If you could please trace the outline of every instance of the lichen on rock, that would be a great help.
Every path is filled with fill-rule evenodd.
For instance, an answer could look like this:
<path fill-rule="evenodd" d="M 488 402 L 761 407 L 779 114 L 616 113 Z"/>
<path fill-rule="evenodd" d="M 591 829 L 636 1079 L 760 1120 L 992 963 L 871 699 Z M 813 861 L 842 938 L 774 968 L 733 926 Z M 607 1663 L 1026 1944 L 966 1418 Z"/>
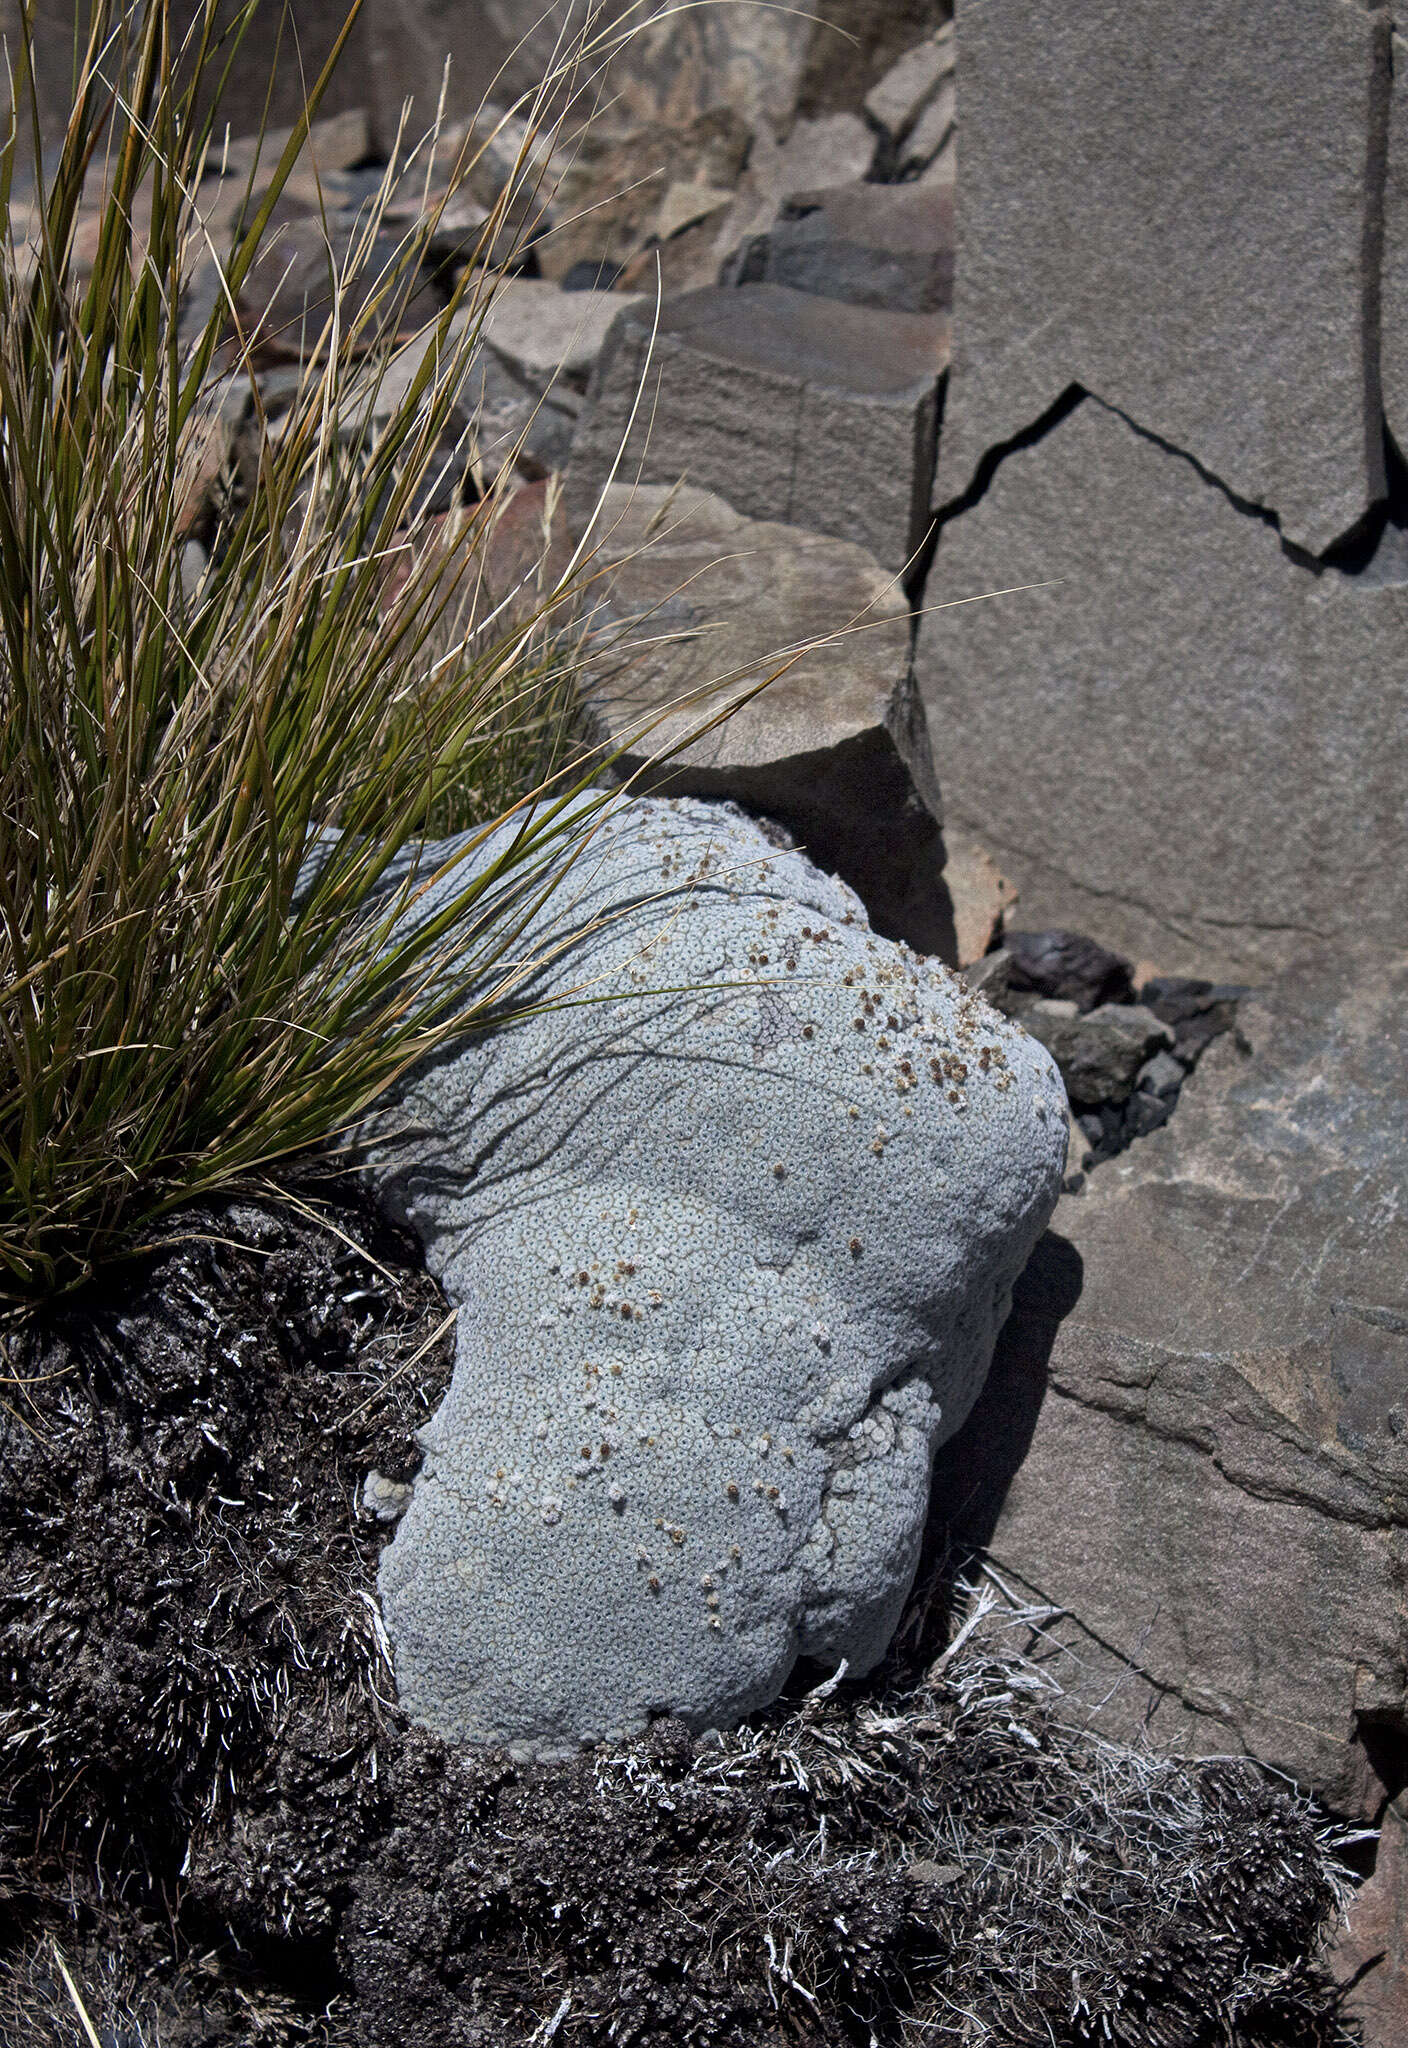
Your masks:
<path fill-rule="evenodd" d="M 572 931 L 537 975 L 536 994 L 589 998 L 475 1038 L 417 1073 L 379 1124 L 372 1165 L 383 1199 L 421 1235 L 430 1267 L 460 1310 L 453 1386 L 424 1435 L 425 1463 L 379 1579 L 403 1706 L 444 1736 L 549 1756 L 640 1730 L 658 1713 L 721 1727 L 775 1698 L 799 1656 L 864 1672 L 882 1655 L 913 1577 L 934 1449 L 960 1426 L 980 1388 L 1015 1280 L 1059 1193 L 1066 1138 L 1064 1090 L 1049 1054 L 937 964 L 871 934 L 858 898 L 729 808 L 679 800 L 628 803 L 606 821 L 561 902 L 540 917 Z"/>

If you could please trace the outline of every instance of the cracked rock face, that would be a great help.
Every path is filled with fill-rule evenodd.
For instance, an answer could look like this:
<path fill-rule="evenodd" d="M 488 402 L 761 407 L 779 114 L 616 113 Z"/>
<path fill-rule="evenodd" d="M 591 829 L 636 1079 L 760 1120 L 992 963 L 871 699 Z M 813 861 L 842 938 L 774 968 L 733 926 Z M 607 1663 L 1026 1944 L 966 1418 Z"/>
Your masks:
<path fill-rule="evenodd" d="M 1309 570 L 1288 557 L 1271 525 L 1239 509 L 1195 468 L 1089 397 L 1037 443 L 1006 456 L 983 498 L 943 528 L 915 654 L 947 813 L 992 848 L 1020 893 L 1024 922 L 1092 931 L 1130 957 L 1155 959 L 1168 970 L 1243 980 L 1307 954 L 1365 942 L 1397 947 L 1408 911 L 1408 828 L 1399 766 L 1408 747 L 1402 652 L 1408 620 L 1408 570 L 1378 559 L 1359 575 Z M 952 602 L 1007 591 L 980 604 Z"/>
<path fill-rule="evenodd" d="M 387 1124 L 403 1134 L 377 1170 L 382 1193 L 424 1240 L 428 1263 L 460 1310 L 454 1384 L 425 1435 L 426 1462 L 380 1575 L 402 1704 L 448 1738 L 554 1754 L 679 1713 L 695 1728 L 728 1724 L 775 1696 L 799 1655 L 864 1671 L 882 1654 L 913 1578 L 934 1447 L 959 1427 L 980 1388 L 1013 1284 L 1057 1197 L 1065 1146 L 1064 1093 L 1049 1055 L 937 965 L 872 935 L 855 896 L 726 808 L 644 800 L 621 810 L 573 886 L 575 919 L 630 905 L 623 917 L 560 954 L 543 976 L 543 992 L 589 987 L 595 1001 L 485 1036 L 415 1077 Z"/>
<path fill-rule="evenodd" d="M 1291 9 L 1265 0 L 1188 15 L 1157 0 L 1094 0 L 1055 11 L 1026 0 L 965 0 L 956 22 L 963 165 L 952 390 L 946 406 L 939 476 L 941 502 L 965 492 L 985 452 L 1029 427 L 1073 382 L 1191 456 L 1238 495 L 1275 511 L 1289 540 L 1317 554 L 1348 533 L 1384 488 L 1378 395 L 1378 229 L 1389 82 L 1387 14 L 1337 0 L 1305 0 Z"/>

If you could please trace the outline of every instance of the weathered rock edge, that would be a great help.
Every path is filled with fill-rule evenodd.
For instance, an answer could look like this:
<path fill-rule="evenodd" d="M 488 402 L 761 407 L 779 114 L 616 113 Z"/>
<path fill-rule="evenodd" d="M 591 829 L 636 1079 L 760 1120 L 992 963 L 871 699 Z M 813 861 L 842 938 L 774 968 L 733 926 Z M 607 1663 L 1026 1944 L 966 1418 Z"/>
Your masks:
<path fill-rule="evenodd" d="M 576 938 L 539 975 L 540 994 L 593 999 L 477 1039 L 416 1075 L 384 1120 L 374 1173 L 383 1199 L 422 1237 L 428 1266 L 460 1309 L 455 1379 L 425 1435 L 426 1462 L 379 1579 L 403 1707 L 447 1738 L 549 1755 L 641 1730 L 655 1714 L 676 1713 L 696 1729 L 729 1724 L 775 1697 L 799 1655 L 864 1671 L 882 1655 L 914 1575 L 933 1450 L 960 1426 L 981 1386 L 1014 1283 L 1057 1198 L 1065 1146 L 1064 1091 L 1049 1055 L 937 964 L 872 935 L 853 894 L 726 807 L 641 800 L 608 821 L 571 892 Z"/>

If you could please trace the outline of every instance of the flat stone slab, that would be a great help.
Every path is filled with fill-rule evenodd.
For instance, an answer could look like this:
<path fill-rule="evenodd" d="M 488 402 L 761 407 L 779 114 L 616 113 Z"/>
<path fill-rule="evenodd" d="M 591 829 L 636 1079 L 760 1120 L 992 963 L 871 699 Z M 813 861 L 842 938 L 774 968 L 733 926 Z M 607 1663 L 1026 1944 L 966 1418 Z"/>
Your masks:
<path fill-rule="evenodd" d="M 952 306 L 954 259 L 954 196 L 951 186 L 861 184 L 802 192 L 788 196 L 773 227 L 744 241 L 720 271 L 720 284 L 772 283 L 861 306 L 920 313 L 947 311 Z"/>
<path fill-rule="evenodd" d="M 837 873 L 859 893 L 877 930 L 952 961 L 957 947 L 946 881 L 939 799 L 924 713 L 909 671 L 909 609 L 894 577 L 857 546 L 791 526 L 748 520 L 711 494 L 685 487 L 613 485 L 606 492 L 595 564 L 607 602 L 596 618 L 598 646 L 588 671 L 589 703 L 607 739 L 628 746 L 620 764 L 635 789 L 734 800 L 783 822 L 816 863 Z M 713 714 L 741 701 L 769 674 L 775 678 L 710 733 L 662 759 Z"/>
<path fill-rule="evenodd" d="M 864 546 L 890 571 L 900 571 L 921 543 L 927 525 L 939 379 L 948 361 L 948 323 L 945 315 L 872 311 L 769 284 L 693 291 L 663 302 L 652 345 L 652 311 L 627 310 L 614 325 L 598 360 L 565 488 L 568 511 L 580 527 L 618 459 L 620 477 L 651 483 L 688 482 L 717 493 L 746 516 L 801 526 Z"/>
<path fill-rule="evenodd" d="M 612 323 L 625 307 L 637 302 L 631 296 L 604 291 L 563 292 L 557 284 L 535 279 L 509 278 L 498 285 L 485 306 L 480 332 L 484 341 L 525 384 L 537 391 L 583 390 Z"/>
<path fill-rule="evenodd" d="M 1377 167 L 1388 88 L 1388 14 L 1335 0 L 1257 0 L 1191 18 L 1160 0 L 1099 0 L 1054 10 L 1030 0 L 990 0 L 961 9 L 957 38 L 963 169 L 954 378 L 945 413 L 940 495 L 949 501 L 967 490 L 985 453 L 1036 422 L 1069 385 L 1078 384 L 1198 461 L 1232 491 L 1275 512 L 1290 540 L 1316 554 L 1350 531 L 1384 489 L 1378 383 Z"/>
<path fill-rule="evenodd" d="M 957 1538 L 986 1544 L 999 1571 L 1075 1617 L 1059 1627 L 1081 1660 L 1062 1672 L 1096 1711 L 1096 1727 L 1177 1753 L 1249 1752 L 1277 1766 L 1338 1811 L 1372 1821 L 1385 1795 L 1373 1762 L 1398 1755 L 1408 1729 L 1408 1637 L 1401 1592 L 1408 1555 L 1408 1135 L 1401 1090 L 1408 1065 L 1408 971 L 1400 958 L 1376 970 L 1278 982 L 1238 1003 L 1239 1033 L 1218 1038 L 1185 1086 L 1174 1118 L 1064 1198 L 1023 1282 L 982 1398 L 964 1431 L 939 1455 L 938 1491 L 968 1486 Z"/>
<path fill-rule="evenodd" d="M 863 1672 L 882 1655 L 912 1582 L 925 1518 L 932 1448 L 959 1427 L 979 1390 L 1013 1284 L 1056 1199 L 1065 1147 L 1064 1094 L 1048 1054 L 946 972 L 871 934 L 856 897 L 727 807 L 641 800 L 605 823 L 550 922 L 564 943 L 530 988 L 590 1000 L 481 1035 L 416 1076 L 384 1119 L 378 1190 L 423 1241 L 428 1265 L 459 1310 L 455 1377 L 424 1437 L 427 1458 L 378 1580 L 402 1706 L 448 1739 L 554 1754 L 640 1730 L 658 1713 L 721 1728 L 775 1697 L 799 1655 Z"/>
<path fill-rule="evenodd" d="M 1238 509 L 1189 462 L 1136 433 L 1111 411 L 1088 399 L 1037 443 L 1007 456 L 980 502 L 942 528 L 916 655 L 947 813 L 989 847 L 1021 893 L 1024 925 L 1082 930 L 1162 971 L 1244 982 L 1294 960 L 1364 943 L 1400 947 L 1408 909 L 1408 810 L 1401 764 L 1408 756 L 1408 564 L 1394 528 L 1363 575 L 1313 571 L 1290 558 L 1267 522 Z"/>

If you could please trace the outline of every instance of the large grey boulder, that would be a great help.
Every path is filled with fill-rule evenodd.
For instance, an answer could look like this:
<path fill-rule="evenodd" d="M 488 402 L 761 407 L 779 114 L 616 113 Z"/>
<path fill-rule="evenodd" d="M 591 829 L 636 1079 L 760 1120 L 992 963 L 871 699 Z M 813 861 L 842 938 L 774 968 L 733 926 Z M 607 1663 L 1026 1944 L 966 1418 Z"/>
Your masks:
<path fill-rule="evenodd" d="M 945 419 L 939 492 L 949 500 L 967 490 L 986 452 L 1029 427 L 1075 382 L 1196 460 L 1231 492 L 1273 510 L 1290 540 L 1317 554 L 1351 530 L 1384 488 L 1378 393 L 1378 188 L 1388 80 L 1387 13 L 1338 0 L 1255 0 L 1189 15 L 1158 0 L 1094 0 L 1056 10 L 1035 0 L 961 0 L 956 21 L 963 166 L 954 377 Z"/>
<path fill-rule="evenodd" d="M 652 309 L 625 311 L 611 330 L 597 365 L 574 447 L 565 503 L 580 523 L 620 457 L 619 476 L 654 483 L 687 481 L 718 494 L 747 516 L 801 526 L 864 546 L 890 571 L 902 570 L 925 536 L 935 440 L 938 381 L 947 361 L 948 325 L 946 315 L 872 311 L 771 284 L 689 291 L 661 304 L 656 332 Z"/>
<path fill-rule="evenodd" d="M 643 800 L 605 824 L 560 913 L 582 937 L 558 952 L 533 985 L 545 996 L 590 998 L 474 1040 L 414 1077 L 387 1116 L 378 1181 L 459 1310 L 455 1377 L 426 1435 L 426 1462 L 379 1579 L 402 1705 L 448 1738 L 556 1753 L 675 1712 L 696 1728 L 728 1724 L 774 1697 L 799 1655 L 863 1672 L 882 1654 L 914 1574 L 933 1447 L 958 1428 L 978 1392 L 1013 1283 L 1054 1204 L 1065 1146 L 1064 1097 L 1048 1055 L 940 968 L 870 934 L 856 897 L 727 809 Z"/>
<path fill-rule="evenodd" d="M 1311 570 L 1288 556 L 1270 525 L 1238 508 L 1193 466 L 1088 399 L 1034 444 L 1006 456 L 982 499 L 942 528 L 915 657 L 948 813 L 992 850 L 1021 893 L 1024 923 L 1092 932 L 1133 959 L 1228 981 L 1249 980 L 1292 959 L 1362 941 L 1398 945 L 1408 914 L 1408 813 L 1401 764 L 1408 751 L 1408 567 L 1394 558 L 1395 528 L 1363 574 Z"/>
<path fill-rule="evenodd" d="M 604 493 L 593 586 L 602 592 L 587 671 L 588 703 L 605 739 L 625 750 L 618 764 L 635 789 L 734 800 L 783 823 L 817 864 L 834 871 L 861 895 L 875 929 L 953 962 L 958 956 L 936 785 L 925 717 L 909 669 L 909 610 L 897 583 L 862 548 L 799 528 L 745 519 L 714 495 L 692 489 L 616 484 Z M 704 719 L 739 706 L 709 733 L 693 739 Z"/>
<path fill-rule="evenodd" d="M 1083 1194 L 1064 1198 L 1022 1284 L 980 1404 L 939 1458 L 936 1498 L 963 1498 L 955 1537 L 986 1545 L 1000 1572 L 1071 1612 L 1061 1627 L 1077 1656 L 1066 1672 L 1110 1733 L 1146 1731 L 1159 1748 L 1208 1754 L 1242 1749 L 1282 1768 L 1340 1812 L 1371 1820 L 1397 1785 L 1408 1726 L 1408 1629 L 1401 1592 L 1408 1563 L 1408 1134 L 1401 1094 L 1408 1053 L 1408 966 L 1395 962 L 1348 978 L 1293 977 L 1239 1003 L 1238 1029 L 1209 1048 L 1168 1124 L 1089 1176 Z"/>

